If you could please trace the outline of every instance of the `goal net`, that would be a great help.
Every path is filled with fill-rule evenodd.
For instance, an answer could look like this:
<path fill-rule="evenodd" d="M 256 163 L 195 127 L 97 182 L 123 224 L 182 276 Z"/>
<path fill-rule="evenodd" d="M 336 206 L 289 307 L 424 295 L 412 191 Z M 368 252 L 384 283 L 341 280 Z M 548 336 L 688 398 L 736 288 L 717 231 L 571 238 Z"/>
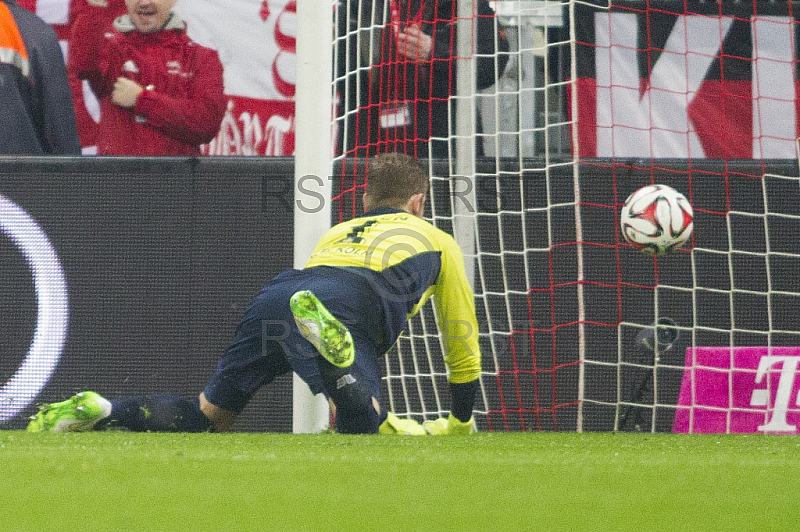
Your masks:
<path fill-rule="evenodd" d="M 542 430 L 743 431 L 748 415 L 763 432 L 793 431 L 798 386 L 789 375 L 800 340 L 798 257 L 792 239 L 800 217 L 796 141 L 796 6 L 791 2 L 622 1 L 618 2 L 496 1 L 342 0 L 334 8 L 334 90 L 336 94 L 333 223 L 359 215 L 371 154 L 402 150 L 427 163 L 432 183 L 426 219 L 454 235 L 462 246 L 475 293 L 484 363 L 476 417 L 480 430 Z M 398 415 L 430 420 L 449 411 L 449 395 L 440 339 L 432 308 L 426 307 L 387 356 L 384 404 Z M 694 205 L 696 233 L 685 247 L 655 260 L 626 245 L 619 230 L 619 209 L 630 192 L 651 183 L 664 183 L 684 193 Z"/>

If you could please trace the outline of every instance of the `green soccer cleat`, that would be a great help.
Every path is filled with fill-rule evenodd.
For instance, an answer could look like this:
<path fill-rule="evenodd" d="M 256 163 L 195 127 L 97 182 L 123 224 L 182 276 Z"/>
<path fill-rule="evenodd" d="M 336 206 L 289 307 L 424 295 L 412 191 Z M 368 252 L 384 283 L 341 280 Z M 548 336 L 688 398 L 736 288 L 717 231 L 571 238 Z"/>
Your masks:
<path fill-rule="evenodd" d="M 96 423 L 102 419 L 109 416 L 111 412 L 111 403 L 97 393 L 90 391 L 78 393 L 78 394 L 62 402 L 41 405 L 38 412 L 32 416 L 26 430 L 30 432 L 82 432 L 92 430 Z"/>
<path fill-rule="evenodd" d="M 347 327 L 331 314 L 312 292 L 306 290 L 297 292 L 290 298 L 290 307 L 301 335 L 313 345 L 322 356 L 332 364 L 341 368 L 346 368 L 353 364 L 355 355 L 352 337 Z"/>

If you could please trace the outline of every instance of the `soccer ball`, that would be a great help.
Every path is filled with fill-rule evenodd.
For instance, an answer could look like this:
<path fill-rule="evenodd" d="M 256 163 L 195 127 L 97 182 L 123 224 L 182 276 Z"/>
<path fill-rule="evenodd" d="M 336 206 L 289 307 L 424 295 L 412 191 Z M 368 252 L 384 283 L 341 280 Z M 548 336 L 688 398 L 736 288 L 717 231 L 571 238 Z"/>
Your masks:
<path fill-rule="evenodd" d="M 693 210 L 685 196 L 671 187 L 661 184 L 656 184 L 641 188 L 630 195 L 626 200 L 621 210 L 620 221 L 623 237 L 634 248 L 646 254 L 660 256 L 665 254 L 684 244 L 690 238 L 693 228 Z"/>

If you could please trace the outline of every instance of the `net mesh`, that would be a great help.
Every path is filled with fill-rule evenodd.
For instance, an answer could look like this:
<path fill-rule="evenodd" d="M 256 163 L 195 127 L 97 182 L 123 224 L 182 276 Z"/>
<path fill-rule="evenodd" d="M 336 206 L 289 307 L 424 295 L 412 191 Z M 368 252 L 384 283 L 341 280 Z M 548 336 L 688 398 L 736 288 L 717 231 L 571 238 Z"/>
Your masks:
<path fill-rule="evenodd" d="M 337 124 L 335 223 L 358 215 L 371 154 L 401 150 L 425 160 L 432 178 L 427 220 L 457 236 L 473 276 L 484 364 L 476 418 L 482 430 L 673 430 L 677 412 L 684 410 L 694 416 L 698 406 L 679 402 L 687 368 L 686 350 L 704 346 L 728 348 L 731 362 L 721 373 L 734 382 L 733 347 L 798 345 L 798 260 L 793 240 L 799 213 L 796 142 L 796 5 L 791 2 L 612 2 L 499 1 L 487 4 L 494 12 L 481 14 L 476 6 L 466 26 L 450 2 L 440 2 L 432 19 L 419 3 L 392 12 L 392 2 L 348 1 L 336 10 Z M 434 314 L 429 307 L 411 321 L 409 329 L 386 358 L 385 401 L 392 411 L 424 420 L 449 411 L 445 366 Z M 657 260 L 634 251 L 619 233 L 619 210 L 629 193 L 651 183 L 664 183 L 686 194 L 695 209 L 695 233 L 689 245 Z M 398 57 L 397 33 L 412 24 L 420 10 L 437 45 L 449 53 L 411 60 Z M 732 386 L 724 403 L 710 408 L 724 413 L 728 431 L 734 424 L 732 412 L 744 410 L 768 418 L 775 408 L 736 404 Z M 457 32 L 467 27 L 473 41 L 471 61 L 458 53 Z M 458 75 L 468 68 L 472 91 L 458 92 Z M 468 121 L 457 121 L 459 106 L 469 108 Z M 441 103 L 446 113 L 434 121 L 434 103 Z M 401 79 L 399 93 L 385 88 Z M 446 78 L 444 94 L 433 86 Z M 757 369 L 742 369 L 753 380 Z M 478 81 L 489 70 L 494 79 Z"/>

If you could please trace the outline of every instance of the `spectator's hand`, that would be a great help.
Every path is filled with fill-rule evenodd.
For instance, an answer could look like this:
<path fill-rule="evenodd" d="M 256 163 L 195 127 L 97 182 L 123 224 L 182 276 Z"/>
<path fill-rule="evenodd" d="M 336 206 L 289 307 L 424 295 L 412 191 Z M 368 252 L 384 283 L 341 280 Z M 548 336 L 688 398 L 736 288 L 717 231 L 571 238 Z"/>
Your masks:
<path fill-rule="evenodd" d="M 408 27 L 403 31 L 397 33 L 397 49 L 399 54 L 413 61 L 427 60 L 431 58 L 432 44 L 432 37 L 421 31 L 419 24 L 415 24 Z"/>
<path fill-rule="evenodd" d="M 143 92 L 144 88 L 133 80 L 123 77 L 118 77 L 114 85 L 111 96 L 112 102 L 124 108 L 133 108 L 139 95 Z"/>
<path fill-rule="evenodd" d="M 107 7 L 107 0 L 86 0 L 88 4 L 97 7 Z"/>

